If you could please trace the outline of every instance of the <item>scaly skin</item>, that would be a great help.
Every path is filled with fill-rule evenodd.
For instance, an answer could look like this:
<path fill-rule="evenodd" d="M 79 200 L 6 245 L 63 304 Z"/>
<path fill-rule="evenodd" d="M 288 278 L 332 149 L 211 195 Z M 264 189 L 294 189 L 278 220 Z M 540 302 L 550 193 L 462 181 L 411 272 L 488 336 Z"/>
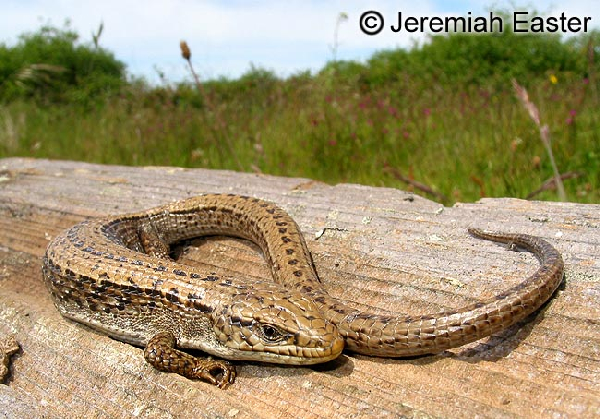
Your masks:
<path fill-rule="evenodd" d="M 515 244 L 535 253 L 541 261 L 541 268 L 525 281 L 490 300 L 455 311 L 416 317 L 396 317 L 362 313 L 329 296 L 324 289 L 314 269 L 311 257 L 298 226 L 283 210 L 272 204 L 254 198 L 232 195 L 204 195 L 137 213 L 82 222 L 55 238 L 48 247 L 43 264 L 44 277 L 59 311 L 66 317 L 88 325 L 120 340 L 145 347 L 145 358 L 159 370 L 176 372 L 191 378 L 201 378 L 223 388 L 232 383 L 235 377 L 235 368 L 225 361 L 196 359 L 178 350 L 174 346 L 200 349 L 212 355 L 231 360 L 250 360 L 299 365 L 320 363 L 336 358 L 345 345 L 352 351 L 373 356 L 400 357 L 434 353 L 473 341 L 512 325 L 540 307 L 552 294 L 562 280 L 563 264 L 560 254 L 548 243 L 532 236 L 485 233 L 479 230 L 470 230 L 472 234 L 485 239 Z M 168 257 L 169 245 L 178 241 L 206 235 L 222 235 L 240 237 L 253 241 L 261 247 L 278 285 L 268 282 L 245 284 L 230 278 L 199 272 L 195 268 L 173 262 Z"/>

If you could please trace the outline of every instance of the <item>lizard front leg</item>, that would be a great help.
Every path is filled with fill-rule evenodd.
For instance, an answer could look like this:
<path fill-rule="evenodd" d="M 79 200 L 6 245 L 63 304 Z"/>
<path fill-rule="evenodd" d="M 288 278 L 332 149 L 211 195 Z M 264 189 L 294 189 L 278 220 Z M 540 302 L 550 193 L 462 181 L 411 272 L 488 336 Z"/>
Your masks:
<path fill-rule="evenodd" d="M 197 358 L 175 348 L 176 344 L 176 338 L 171 332 L 160 332 L 150 339 L 144 350 L 144 356 L 146 360 L 158 370 L 168 372 L 174 372 L 191 379 L 201 379 L 210 383 L 222 389 L 234 383 L 236 375 L 236 368 L 228 362 L 221 360 L 205 359 Z"/>

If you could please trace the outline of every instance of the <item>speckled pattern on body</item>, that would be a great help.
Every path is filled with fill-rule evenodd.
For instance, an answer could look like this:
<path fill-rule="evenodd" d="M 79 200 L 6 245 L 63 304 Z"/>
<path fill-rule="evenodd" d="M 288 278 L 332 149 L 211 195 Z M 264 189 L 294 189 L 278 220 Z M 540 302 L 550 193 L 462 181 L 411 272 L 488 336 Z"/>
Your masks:
<path fill-rule="evenodd" d="M 477 237 L 517 245 L 534 253 L 542 263 L 538 271 L 523 282 L 490 300 L 455 311 L 415 317 L 378 315 L 360 312 L 329 296 L 323 288 L 300 230 L 292 218 L 276 205 L 252 197 L 210 194 L 196 197 L 137 213 L 86 221 L 62 233 L 49 244 L 43 263 L 44 278 L 59 311 L 66 317 L 88 325 L 120 340 L 144 347 L 145 358 L 159 370 L 177 372 L 187 377 L 203 379 L 223 388 L 235 380 L 235 368 L 226 361 L 198 359 L 174 348 L 195 348 L 228 360 L 250 360 L 299 365 L 320 363 L 336 358 L 344 347 L 362 354 L 384 357 L 402 357 L 434 353 L 471 342 L 510 326 L 536 310 L 551 296 L 562 280 L 564 264 L 559 253 L 547 241 L 528 235 L 492 233 L 470 230 Z M 232 278 L 222 277 L 174 262 L 168 256 L 170 243 L 205 235 L 223 235 L 245 238 L 261 246 L 276 283 L 266 281 L 248 285 Z"/>

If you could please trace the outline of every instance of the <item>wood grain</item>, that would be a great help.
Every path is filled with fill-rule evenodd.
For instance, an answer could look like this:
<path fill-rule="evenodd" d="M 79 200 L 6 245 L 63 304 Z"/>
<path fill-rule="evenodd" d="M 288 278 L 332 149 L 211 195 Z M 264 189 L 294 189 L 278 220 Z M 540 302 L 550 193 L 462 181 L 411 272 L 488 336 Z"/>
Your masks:
<path fill-rule="evenodd" d="M 307 180 L 197 169 L 115 167 L 71 162 L 13 158 L 0 160 L 0 339 L 14 336 L 22 349 L 13 356 L 5 384 L 0 385 L 0 412 L 9 417 L 168 417 L 286 418 L 291 417 L 593 417 L 600 413 L 600 206 L 534 202 L 512 199 L 486 199 L 474 204 L 459 204 L 449 208 L 399 190 L 344 184 L 333 186 Z M 539 266 L 530 253 L 508 251 L 502 246 L 470 237 L 465 230 L 470 226 L 532 234 L 546 238 L 564 255 L 566 270 L 564 285 L 542 311 L 504 332 L 440 355 L 409 359 L 381 359 L 346 354 L 331 363 L 310 368 L 289 367 L 239 362 L 237 383 L 225 392 L 209 385 L 155 370 L 144 361 L 141 349 L 111 339 L 60 317 L 41 282 L 41 258 L 49 239 L 63 229 L 89 217 L 135 211 L 206 192 L 228 192 L 250 195 L 276 202 L 295 218 L 305 234 L 319 274 L 330 293 L 359 307 L 399 313 L 422 314 L 460 306 L 491 296 L 517 283 Z M 201 238 L 183 246 L 182 259 L 211 271 L 255 278 L 269 278 L 269 272 L 256 246 L 232 238 Z"/>

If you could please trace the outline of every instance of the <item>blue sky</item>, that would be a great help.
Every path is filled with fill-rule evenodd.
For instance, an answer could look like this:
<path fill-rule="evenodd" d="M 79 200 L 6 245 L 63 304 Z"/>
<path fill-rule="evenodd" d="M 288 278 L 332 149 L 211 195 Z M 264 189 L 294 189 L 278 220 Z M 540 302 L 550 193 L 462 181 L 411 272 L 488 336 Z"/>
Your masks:
<path fill-rule="evenodd" d="M 441 17 L 449 15 L 463 16 L 471 11 L 473 16 L 483 15 L 491 3 L 512 12 L 514 8 L 513 2 L 502 1 L 436 0 L 407 1 L 403 0 L 340 1 L 208 0 L 152 0 L 140 1 L 118 0 L 89 1 L 63 0 L 3 0 L 0 22 L 0 42 L 12 45 L 22 33 L 35 30 L 48 21 L 60 27 L 66 19 L 70 19 L 72 26 L 85 41 L 91 40 L 91 34 L 103 21 L 105 30 L 99 43 L 116 54 L 117 59 L 125 62 L 130 73 L 143 76 L 152 81 L 157 81 L 155 68 L 160 69 L 171 82 L 190 77 L 179 52 L 179 40 L 186 39 L 192 50 L 192 60 L 196 69 L 204 79 L 221 76 L 236 77 L 249 69 L 251 64 L 274 71 L 282 76 L 305 70 L 318 70 L 333 57 L 332 50 L 336 20 L 341 12 L 347 13 L 349 19 L 339 25 L 337 59 L 365 60 L 375 51 L 385 48 L 408 47 L 413 42 L 425 42 L 426 33 L 407 34 L 385 30 L 375 36 L 367 36 L 359 30 L 359 17 L 364 11 L 373 10 L 381 12 L 388 28 L 401 10 L 403 15 Z M 600 28 L 600 8 L 595 0 L 562 0 L 551 3 L 539 0 L 529 0 L 525 8 L 555 15 L 565 12 L 569 16 L 591 16 L 593 28 Z"/>

